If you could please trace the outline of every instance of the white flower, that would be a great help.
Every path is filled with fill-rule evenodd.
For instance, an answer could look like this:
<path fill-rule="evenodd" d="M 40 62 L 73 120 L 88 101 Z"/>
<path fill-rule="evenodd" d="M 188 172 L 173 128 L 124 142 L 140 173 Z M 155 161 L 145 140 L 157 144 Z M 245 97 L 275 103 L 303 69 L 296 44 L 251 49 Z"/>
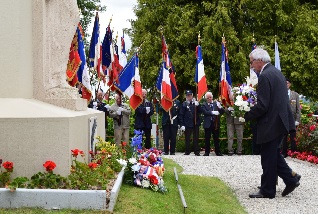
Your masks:
<path fill-rule="evenodd" d="M 239 121 L 241 122 L 245 122 L 245 119 L 243 117 L 239 117 Z"/>
<path fill-rule="evenodd" d="M 138 161 L 134 158 L 130 158 L 128 159 L 129 163 L 134 164 L 138 163 L 136 162 Z"/>
<path fill-rule="evenodd" d="M 126 166 L 127 165 L 127 161 L 122 159 L 115 159 L 121 164 L 119 165 Z"/>
<path fill-rule="evenodd" d="M 141 186 L 144 188 L 149 188 L 150 186 L 150 181 L 147 179 L 143 179 L 141 182 Z"/>

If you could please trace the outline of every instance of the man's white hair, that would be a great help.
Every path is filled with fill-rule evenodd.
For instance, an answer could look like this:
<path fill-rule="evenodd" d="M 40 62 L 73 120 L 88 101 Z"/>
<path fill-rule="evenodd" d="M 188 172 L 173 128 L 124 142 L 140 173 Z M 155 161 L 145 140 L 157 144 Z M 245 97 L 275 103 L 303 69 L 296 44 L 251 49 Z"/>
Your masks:
<path fill-rule="evenodd" d="M 253 59 L 262 61 L 266 63 L 271 62 L 271 59 L 267 51 L 262 48 L 257 48 L 253 50 L 249 55 L 249 57 L 252 57 Z"/>
<path fill-rule="evenodd" d="M 213 99 L 213 95 L 212 92 L 206 92 L 205 97 L 206 99 L 207 97 L 207 96 L 211 95 Z"/>

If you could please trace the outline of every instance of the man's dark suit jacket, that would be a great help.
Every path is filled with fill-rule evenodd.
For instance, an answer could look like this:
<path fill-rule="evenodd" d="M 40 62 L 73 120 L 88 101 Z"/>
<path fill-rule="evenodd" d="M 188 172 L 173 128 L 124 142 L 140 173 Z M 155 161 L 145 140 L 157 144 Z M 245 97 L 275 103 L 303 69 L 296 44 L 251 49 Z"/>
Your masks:
<path fill-rule="evenodd" d="M 212 103 L 213 108 L 211 108 L 209 104 L 206 102 L 205 101 L 201 107 L 204 117 L 203 126 L 204 128 L 208 128 L 210 127 L 212 122 L 216 125 L 217 125 L 217 129 L 221 128 L 220 127 L 220 120 L 221 114 L 222 114 L 226 111 L 222 108 L 218 108 L 217 105 L 217 104 L 214 100 Z M 212 111 L 219 111 L 220 115 L 212 115 Z"/>
<path fill-rule="evenodd" d="M 250 111 L 245 114 L 245 120 L 257 120 L 257 144 L 266 143 L 275 139 L 288 133 L 289 130 L 295 128 L 295 123 L 292 114 L 289 102 L 288 93 L 286 85 L 286 80 L 282 72 L 277 69 L 270 63 L 265 66 L 263 70 L 259 76 L 257 90 L 257 103 Z"/>
<path fill-rule="evenodd" d="M 150 129 L 152 128 L 151 117 L 154 113 L 154 109 L 152 103 L 145 99 L 145 102 L 139 105 L 135 111 L 135 121 L 134 128 L 137 129 Z M 146 112 L 146 107 L 150 107 L 150 111 L 148 115 Z"/>

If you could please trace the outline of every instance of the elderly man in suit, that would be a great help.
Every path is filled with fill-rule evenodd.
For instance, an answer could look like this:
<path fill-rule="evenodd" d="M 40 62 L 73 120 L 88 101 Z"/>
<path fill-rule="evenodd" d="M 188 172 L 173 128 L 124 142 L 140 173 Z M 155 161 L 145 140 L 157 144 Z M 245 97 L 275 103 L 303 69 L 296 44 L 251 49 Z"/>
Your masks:
<path fill-rule="evenodd" d="M 198 101 L 196 101 L 193 97 L 193 92 L 190 90 L 186 90 L 186 101 L 183 102 L 180 109 L 179 118 L 179 122 L 181 126 L 181 130 L 185 132 L 185 151 L 184 155 L 188 155 L 191 153 L 190 146 L 190 140 L 192 133 L 193 135 L 193 145 L 194 149 L 193 149 L 196 156 L 200 156 L 200 148 L 198 143 L 199 135 L 199 127 L 201 123 L 201 119 L 200 116 L 201 112 L 201 108 Z"/>
<path fill-rule="evenodd" d="M 220 118 L 219 115 L 224 113 L 224 110 L 221 105 L 218 101 L 213 101 L 213 95 L 211 92 L 207 92 L 205 95 L 206 100 L 201 107 L 203 115 L 204 115 L 204 120 L 203 124 L 205 135 L 205 152 L 204 156 L 209 156 L 210 150 L 210 145 L 211 133 L 213 137 L 213 138 L 215 153 L 218 156 L 223 156 L 221 152 L 220 153 L 219 142 Z"/>
<path fill-rule="evenodd" d="M 256 48 L 249 54 L 250 62 L 250 66 L 261 75 L 259 75 L 257 91 L 257 104 L 251 108 L 251 110 L 245 114 L 245 120 L 257 120 L 257 143 L 261 145 L 261 162 L 263 171 L 263 175 L 261 177 L 261 186 L 259 191 L 248 196 L 251 198 L 274 198 L 276 194 L 276 187 L 277 175 L 282 178 L 286 186 L 282 193 L 282 196 L 286 196 L 296 189 L 300 184 L 297 177 L 293 176 L 291 168 L 287 164 L 280 152 L 280 145 L 283 138 L 286 133 L 293 128 L 295 128 L 295 122 L 293 118 L 287 94 L 286 81 L 284 75 L 270 63 L 271 59 L 267 51 L 260 48 Z"/>
<path fill-rule="evenodd" d="M 292 112 L 295 122 L 296 129 L 291 130 L 289 131 L 291 147 L 291 151 L 293 152 L 297 150 L 296 142 L 295 137 L 296 139 L 296 130 L 298 125 L 299 125 L 301 113 L 299 98 L 299 94 L 297 92 L 290 90 L 291 82 L 290 80 L 286 78 L 286 83 L 288 91 L 288 95 Z M 288 134 L 284 136 L 284 137 L 282 145 L 282 155 L 285 157 L 287 157 L 288 144 L 287 142 Z"/>

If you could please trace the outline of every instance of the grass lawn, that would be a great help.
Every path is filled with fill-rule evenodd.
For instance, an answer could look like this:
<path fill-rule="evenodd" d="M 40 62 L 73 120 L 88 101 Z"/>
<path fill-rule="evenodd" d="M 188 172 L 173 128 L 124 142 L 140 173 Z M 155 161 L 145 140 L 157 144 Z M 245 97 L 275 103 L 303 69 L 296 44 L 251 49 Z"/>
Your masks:
<path fill-rule="evenodd" d="M 124 184 L 122 185 L 114 211 L 114 213 L 125 213 L 129 214 L 134 213 L 145 214 L 152 213 L 156 214 L 165 213 L 184 213 L 184 210 L 178 190 L 174 175 L 173 168 L 176 167 L 178 172 L 179 182 L 182 188 L 185 198 L 187 204 L 186 213 L 215 214 L 219 213 L 230 214 L 243 214 L 247 213 L 239 203 L 231 189 L 220 180 L 218 178 L 210 177 L 205 177 L 193 175 L 185 175 L 181 174 L 183 169 L 173 161 L 169 159 L 164 159 L 165 168 L 164 181 L 168 191 L 166 194 L 155 192 L 149 189 L 144 189 Z M 93 213 L 109 213 L 105 211 L 79 210 L 68 210 L 50 211 L 42 209 L 0 209 L 0 214 L 5 213 L 31 214 L 50 213 L 82 213 L 86 214 Z"/>

